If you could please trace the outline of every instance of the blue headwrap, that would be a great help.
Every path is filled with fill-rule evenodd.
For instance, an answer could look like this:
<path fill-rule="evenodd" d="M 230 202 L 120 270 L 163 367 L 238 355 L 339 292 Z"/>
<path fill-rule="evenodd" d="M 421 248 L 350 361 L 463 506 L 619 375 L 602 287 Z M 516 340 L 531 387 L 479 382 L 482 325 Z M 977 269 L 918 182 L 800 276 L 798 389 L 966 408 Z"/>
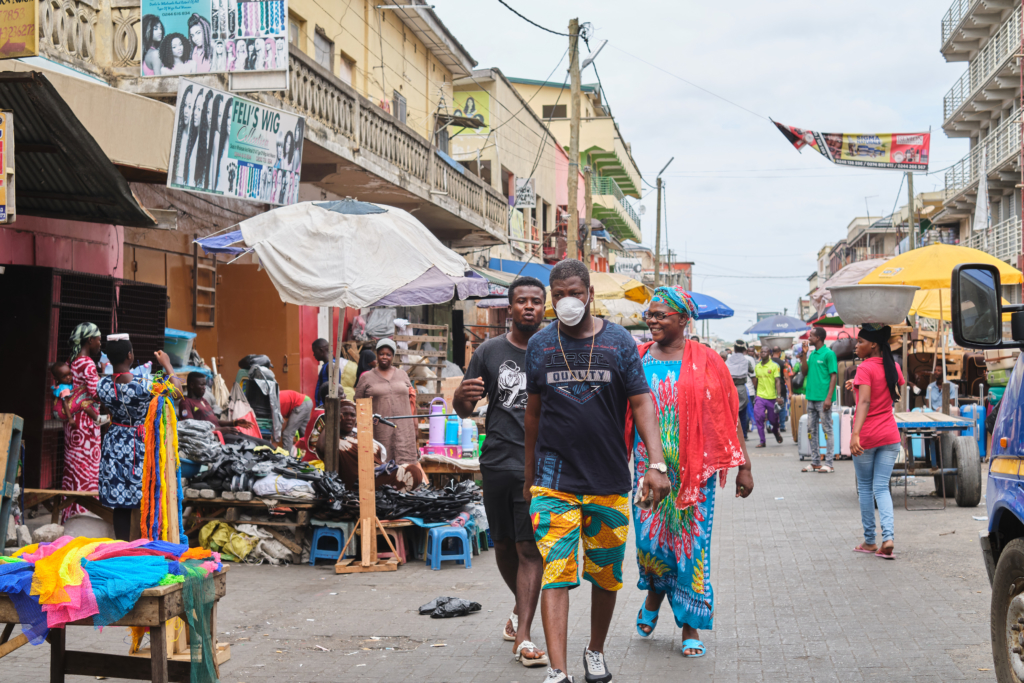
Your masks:
<path fill-rule="evenodd" d="M 680 286 L 662 286 L 655 289 L 650 303 L 659 302 L 663 303 L 683 316 L 695 320 L 699 317 L 697 307 L 688 293 Z"/>

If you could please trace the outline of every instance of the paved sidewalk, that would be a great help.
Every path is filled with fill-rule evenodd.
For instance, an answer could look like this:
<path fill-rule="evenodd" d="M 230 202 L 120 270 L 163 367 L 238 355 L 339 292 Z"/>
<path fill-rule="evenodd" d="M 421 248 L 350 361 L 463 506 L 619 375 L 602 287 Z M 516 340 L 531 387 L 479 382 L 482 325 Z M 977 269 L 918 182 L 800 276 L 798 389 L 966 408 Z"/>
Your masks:
<path fill-rule="evenodd" d="M 844 681 L 918 681 L 993 680 L 988 624 L 990 593 L 978 546 L 977 530 L 986 524 L 971 518 L 986 514 L 984 507 L 928 512 L 905 512 L 902 495 L 896 496 L 896 562 L 851 552 L 862 536 L 851 461 L 837 462 L 834 475 L 803 474 L 789 437 L 785 443 L 754 452 L 755 493 L 745 501 L 733 498 L 733 481 L 717 499 L 710 579 L 716 592 L 716 629 L 702 634 L 709 653 L 701 659 L 683 659 L 679 653 L 680 634 L 667 608 L 652 640 L 637 636 L 634 618 L 642 598 L 635 586 L 637 573 L 632 551 L 627 553 L 625 581 L 606 654 L 616 681 Z M 544 670 L 527 670 L 517 664 L 499 634 L 513 603 L 494 566 L 493 553 L 483 553 L 468 570 L 449 564 L 436 573 L 415 562 L 394 573 L 336 576 L 329 566 L 232 567 L 218 619 L 220 640 L 232 643 L 232 660 L 221 669 L 224 683 L 270 683 L 328 681 L 540 683 Z M 48 681 L 49 647 L 25 647 L 0 661 L 3 680 L 31 683 Z M 582 682 L 580 658 L 589 630 L 589 587 L 572 592 L 569 645 L 572 673 Z M 416 614 L 416 608 L 440 594 L 469 598 L 484 604 L 483 613 L 451 620 L 435 620 Z M 84 629 L 71 629 L 67 647 L 125 653 L 126 631 L 114 628 L 102 634 Z M 933 490 L 930 478 L 915 484 L 918 496 Z M 536 642 L 544 644 L 539 616 L 534 629 Z M 916 498 L 911 503 L 936 505 L 938 498 Z"/>

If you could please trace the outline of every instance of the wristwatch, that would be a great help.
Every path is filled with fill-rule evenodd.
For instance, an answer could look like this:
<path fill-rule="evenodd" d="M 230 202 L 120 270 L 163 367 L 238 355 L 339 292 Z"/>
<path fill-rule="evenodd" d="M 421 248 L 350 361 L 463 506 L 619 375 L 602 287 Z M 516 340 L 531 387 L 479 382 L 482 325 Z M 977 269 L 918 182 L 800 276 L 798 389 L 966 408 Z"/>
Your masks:
<path fill-rule="evenodd" d="M 653 469 L 665 474 L 667 473 L 667 468 L 666 463 L 662 462 L 660 463 L 651 463 L 648 465 L 648 469 Z"/>

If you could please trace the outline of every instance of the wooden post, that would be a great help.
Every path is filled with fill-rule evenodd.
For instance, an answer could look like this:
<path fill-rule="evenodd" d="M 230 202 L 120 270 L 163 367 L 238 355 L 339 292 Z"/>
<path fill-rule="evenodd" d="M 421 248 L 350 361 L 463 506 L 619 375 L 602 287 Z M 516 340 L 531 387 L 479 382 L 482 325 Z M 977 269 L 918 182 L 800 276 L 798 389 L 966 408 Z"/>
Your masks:
<path fill-rule="evenodd" d="M 585 212 L 585 223 L 587 235 L 583 245 L 583 261 L 591 270 L 592 226 L 593 205 L 592 192 L 592 170 L 589 162 L 584 168 L 584 190 Z"/>
<path fill-rule="evenodd" d="M 567 229 L 567 259 L 579 259 L 578 242 L 579 213 L 578 208 L 579 154 L 580 105 L 580 78 L 578 40 L 579 36 L 579 22 L 576 17 L 569 21 L 569 43 L 571 99 L 570 142 L 568 174 L 568 201 L 569 223 Z"/>
<path fill-rule="evenodd" d="M 661 231 L 661 214 L 660 210 L 661 204 L 662 180 L 660 174 L 656 181 L 657 196 L 656 203 L 656 231 L 655 242 L 654 265 L 654 287 L 660 286 L 660 253 Z"/>
<path fill-rule="evenodd" d="M 901 335 L 902 347 L 902 369 L 905 380 L 901 400 L 902 412 L 910 412 L 909 400 L 908 361 L 907 355 L 908 353 L 907 336 L 910 332 L 905 332 Z"/>

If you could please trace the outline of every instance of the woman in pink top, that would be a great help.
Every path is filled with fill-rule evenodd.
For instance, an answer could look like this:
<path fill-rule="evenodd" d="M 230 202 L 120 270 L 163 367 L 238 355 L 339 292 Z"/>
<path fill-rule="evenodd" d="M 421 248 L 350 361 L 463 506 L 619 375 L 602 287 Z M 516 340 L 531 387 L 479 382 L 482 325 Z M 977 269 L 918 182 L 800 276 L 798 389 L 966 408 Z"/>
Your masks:
<path fill-rule="evenodd" d="M 857 552 L 872 553 L 884 559 L 893 559 L 894 537 L 894 520 L 893 505 L 889 489 L 889 480 L 900 449 L 900 436 L 894 416 L 893 406 L 900 396 L 900 387 L 905 383 L 901 370 L 894 360 L 889 343 L 891 332 L 890 326 L 865 325 L 859 332 L 855 352 L 862 361 L 858 367 L 855 378 L 847 382 L 847 389 L 856 391 L 856 410 L 851 438 L 851 449 L 854 459 L 865 542 L 853 549 Z M 876 527 L 873 502 L 877 504 L 882 534 L 882 543 L 880 547 L 875 543 Z"/>

